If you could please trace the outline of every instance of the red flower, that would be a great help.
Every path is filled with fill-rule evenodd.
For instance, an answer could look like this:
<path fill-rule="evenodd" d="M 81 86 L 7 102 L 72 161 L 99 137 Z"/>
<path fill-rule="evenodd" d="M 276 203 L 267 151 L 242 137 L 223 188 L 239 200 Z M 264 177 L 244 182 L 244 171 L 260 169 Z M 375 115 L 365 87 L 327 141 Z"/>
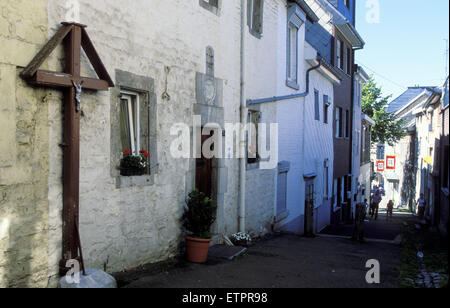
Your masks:
<path fill-rule="evenodd" d="M 124 155 L 131 155 L 131 150 L 127 149 L 124 151 Z"/>
<path fill-rule="evenodd" d="M 150 155 L 146 150 L 142 150 L 141 149 L 140 154 L 143 154 L 146 158 L 150 159 Z"/>

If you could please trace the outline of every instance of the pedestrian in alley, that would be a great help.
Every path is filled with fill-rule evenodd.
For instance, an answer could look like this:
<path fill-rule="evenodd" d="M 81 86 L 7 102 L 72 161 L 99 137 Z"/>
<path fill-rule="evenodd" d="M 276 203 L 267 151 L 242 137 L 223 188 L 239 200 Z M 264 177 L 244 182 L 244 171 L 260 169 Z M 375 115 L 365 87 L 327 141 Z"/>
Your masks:
<path fill-rule="evenodd" d="M 373 198 L 373 210 L 372 208 L 371 218 L 375 218 L 376 221 L 378 219 L 379 207 L 380 204 L 382 200 L 381 194 L 380 190 L 377 190 Z"/>
<path fill-rule="evenodd" d="M 419 219 L 422 220 L 424 219 L 426 206 L 426 202 L 423 192 L 420 196 L 419 200 L 417 201 L 418 211 Z"/>
<path fill-rule="evenodd" d="M 387 220 L 389 221 L 390 217 L 392 220 L 393 215 L 394 203 L 392 200 L 390 200 L 387 206 Z"/>
<path fill-rule="evenodd" d="M 360 243 L 364 243 L 366 242 L 364 238 L 364 226 L 365 220 L 367 213 L 367 200 L 366 198 L 365 203 L 360 203 L 356 205 L 356 206 L 355 229 L 353 235 L 352 240 L 362 242 Z"/>

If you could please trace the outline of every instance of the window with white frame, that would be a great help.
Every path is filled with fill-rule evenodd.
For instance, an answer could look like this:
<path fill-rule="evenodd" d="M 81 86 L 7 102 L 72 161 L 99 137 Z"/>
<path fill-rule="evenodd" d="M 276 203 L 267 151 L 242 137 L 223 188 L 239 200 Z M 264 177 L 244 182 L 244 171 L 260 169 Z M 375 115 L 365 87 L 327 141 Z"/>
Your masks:
<path fill-rule="evenodd" d="M 141 137 L 140 130 L 140 104 L 139 93 L 135 92 L 122 90 L 120 96 L 121 103 L 120 106 L 120 119 L 121 141 L 123 150 L 130 150 L 133 155 L 138 155 L 141 149 L 141 145 L 140 143 Z"/>
<path fill-rule="evenodd" d="M 257 37 L 260 38 L 263 32 L 263 16 L 264 0 L 247 0 L 248 6 L 248 25 L 250 29 L 250 32 Z"/>
<path fill-rule="evenodd" d="M 299 46 L 299 36 L 300 30 L 306 19 L 305 15 L 302 12 L 297 5 L 291 5 L 288 10 L 287 40 L 287 86 L 288 86 L 294 89 L 299 90 L 298 66 Z"/>
<path fill-rule="evenodd" d="M 298 78 L 297 79 L 298 67 L 298 33 L 299 29 L 293 24 L 289 24 L 289 56 L 288 77 L 288 81 L 297 84 Z"/>
<path fill-rule="evenodd" d="M 344 42 L 340 39 L 338 38 L 336 41 L 336 66 L 342 70 L 344 70 L 344 58 L 345 60 L 344 54 L 345 50 L 345 46 Z"/>

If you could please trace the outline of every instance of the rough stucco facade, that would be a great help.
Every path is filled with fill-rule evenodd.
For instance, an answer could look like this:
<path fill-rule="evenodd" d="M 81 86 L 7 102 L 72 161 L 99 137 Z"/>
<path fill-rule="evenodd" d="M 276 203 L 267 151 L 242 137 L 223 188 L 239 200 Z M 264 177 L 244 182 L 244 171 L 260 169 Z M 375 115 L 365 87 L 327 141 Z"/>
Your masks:
<path fill-rule="evenodd" d="M 1 0 L 0 5 L 0 90 L 2 94 L 0 100 L 0 179 L 0 287 L 36 286 L 47 287 L 48 275 L 49 210 L 48 193 L 49 155 L 49 133 L 47 101 L 45 98 L 48 92 L 43 90 L 32 90 L 18 76 L 21 70 L 47 40 L 48 21 L 47 16 L 47 1 L 13 1 Z"/>
<path fill-rule="evenodd" d="M 113 272 L 147 263 L 164 260 L 177 254 L 181 235 L 179 222 L 187 192 L 194 188 L 190 179 L 190 160 L 173 159 L 169 151 L 173 138 L 170 134 L 170 127 L 175 123 L 181 122 L 192 126 L 190 118 L 194 115 L 193 105 L 196 101 L 196 72 L 206 72 L 205 50 L 208 45 L 215 49 L 215 75 L 223 80 L 224 121 L 236 122 L 239 117 L 239 44 L 240 22 L 236 17 L 240 15 L 240 7 L 233 2 L 223 1 L 219 16 L 198 6 L 198 2 L 176 1 L 135 1 L 124 7 L 121 1 L 98 2 L 80 1 L 80 22 L 88 25 L 88 32 L 112 77 L 116 69 L 153 79 L 156 108 L 157 136 L 157 170 L 152 184 L 133 185 L 129 187 L 117 187 L 117 179 L 110 174 L 111 157 L 109 140 L 115 137 L 110 135 L 110 105 L 114 97 L 107 93 L 85 94 L 83 106 L 84 116 L 81 122 L 81 134 L 80 227 L 85 257 L 88 266 Z M 60 243 L 57 237 L 60 233 L 61 189 L 60 181 L 61 159 L 58 149 L 61 125 L 59 103 L 49 106 L 52 117 L 50 153 L 50 206 L 51 216 L 50 225 L 54 231 L 50 245 L 52 265 L 59 259 Z M 236 232 L 237 217 L 236 210 L 237 164 L 231 160 L 226 162 L 229 173 L 228 190 L 223 205 L 223 228 L 219 233 Z M 48 14 L 52 32 L 64 16 L 64 5 L 59 1 L 48 1 L 52 11 Z M 168 90 L 171 97 L 170 101 L 160 99 L 165 86 L 165 66 L 172 68 L 168 77 Z M 138 10 L 146 14 L 135 14 Z"/>
<path fill-rule="evenodd" d="M 193 115 L 203 115 L 206 122 L 237 123 L 240 119 L 240 1 L 220 1 L 219 10 L 209 10 L 197 1 L 134 1 L 123 7 L 123 1 L 49 1 L 2 1 L 0 69 L 0 86 L 3 94 L 1 104 L 1 130 L 9 133 L 1 135 L 0 186 L 0 245 L 0 286 L 55 286 L 58 279 L 58 264 L 61 258 L 62 224 L 62 152 L 60 146 L 63 136 L 62 92 L 56 89 L 31 87 L 17 76 L 59 28 L 62 21 L 72 20 L 87 25 L 87 31 L 116 86 L 108 92 L 83 91 L 80 142 L 80 232 L 86 266 L 114 272 L 167 259 L 178 254 L 181 237 L 180 222 L 186 197 L 195 184 L 195 159 L 174 159 L 169 152 L 174 136 L 169 135 L 173 123 L 185 123 L 194 131 Z M 118 176 L 119 155 L 116 151 L 116 120 L 118 95 L 122 85 L 134 88 L 132 81 L 138 90 L 145 90 L 150 108 L 150 151 L 152 155 L 152 175 L 138 179 L 128 179 Z M 274 41 L 286 44 L 286 1 L 265 1 L 264 16 L 264 37 L 258 38 L 247 32 L 246 75 L 249 98 L 275 95 L 279 86 L 278 74 L 286 75 L 276 64 L 281 51 L 271 47 Z M 276 170 L 261 170 L 248 168 L 246 229 L 255 236 L 271 232 L 276 198 Z M 219 204 L 218 221 L 214 227 L 214 233 L 230 235 L 238 230 L 238 159 L 214 161 L 213 190 Z M 214 75 L 218 86 L 216 109 L 204 105 L 199 82 L 206 71 L 206 47 L 214 48 Z M 63 48 L 58 47 L 41 68 L 61 72 L 64 57 Z M 272 124 L 276 119 L 276 106 L 259 106 L 263 122 Z M 95 74 L 86 57 L 82 53 L 82 75 L 96 78 Z M 170 100 L 162 98 L 166 79 Z"/>

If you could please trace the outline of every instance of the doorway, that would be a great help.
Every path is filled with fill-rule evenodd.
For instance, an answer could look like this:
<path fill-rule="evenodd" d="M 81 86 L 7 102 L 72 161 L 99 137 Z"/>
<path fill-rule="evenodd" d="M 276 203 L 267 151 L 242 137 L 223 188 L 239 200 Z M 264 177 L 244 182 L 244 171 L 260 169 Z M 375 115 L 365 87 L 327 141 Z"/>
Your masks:
<path fill-rule="evenodd" d="M 212 198 L 212 159 L 205 157 L 203 151 L 201 151 L 200 159 L 199 157 L 196 160 L 195 188 L 199 191 L 205 194 L 207 197 Z M 203 146 L 208 139 L 212 137 L 211 131 L 209 135 L 205 135 L 201 134 L 201 149 L 203 149 Z M 197 128 L 202 131 L 203 131 L 203 128 Z M 210 151 L 214 151 L 213 147 Z"/>
<path fill-rule="evenodd" d="M 305 231 L 305 236 L 310 237 L 314 236 L 314 181 L 312 178 L 311 180 L 307 180 L 305 184 L 305 221 L 304 226 L 305 228 L 304 233 Z"/>

